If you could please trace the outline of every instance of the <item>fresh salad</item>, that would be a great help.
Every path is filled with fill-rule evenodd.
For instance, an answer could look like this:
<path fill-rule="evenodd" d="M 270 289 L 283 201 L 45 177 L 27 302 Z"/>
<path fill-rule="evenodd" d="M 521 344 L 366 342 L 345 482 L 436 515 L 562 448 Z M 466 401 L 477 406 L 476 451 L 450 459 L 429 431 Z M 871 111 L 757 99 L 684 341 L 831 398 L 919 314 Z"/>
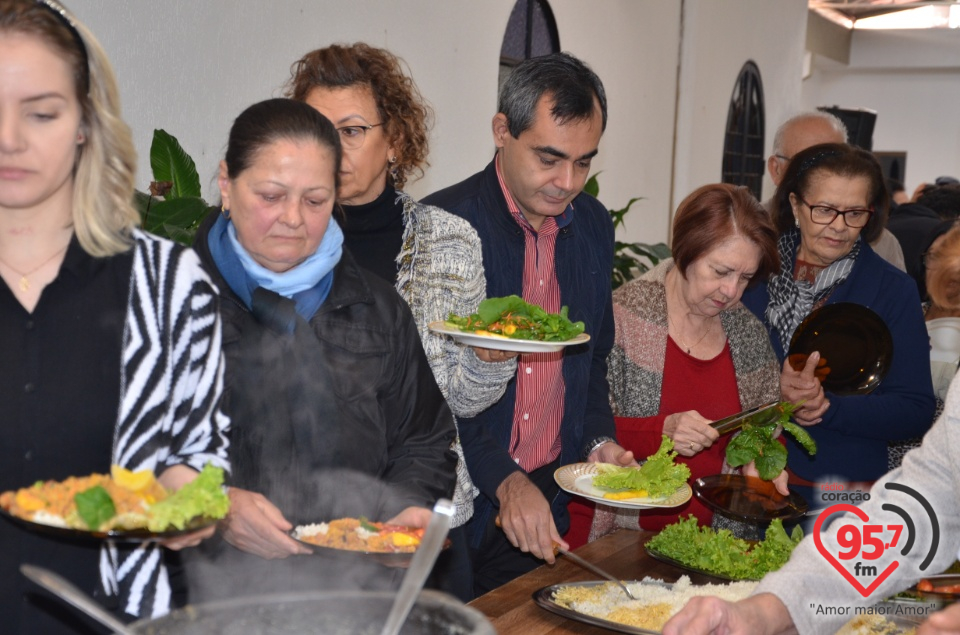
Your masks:
<path fill-rule="evenodd" d="M 779 424 L 811 455 L 816 455 L 816 443 L 805 429 L 789 420 L 796 407 L 787 401 L 779 405 L 779 416 L 759 425 L 744 423 L 740 433 L 731 440 L 726 449 L 726 462 L 733 467 L 739 467 L 754 461 L 761 479 L 769 481 L 777 477 L 787 464 L 787 449 L 773 435 Z"/>
<path fill-rule="evenodd" d="M 451 313 L 445 323 L 449 327 L 481 335 L 494 335 L 514 339 L 548 341 L 565 341 L 571 339 L 584 332 L 585 326 L 582 321 L 572 322 L 568 319 L 568 307 L 564 306 L 558 314 L 549 313 L 537 305 L 528 303 L 518 296 L 513 295 L 504 297 L 484 299 L 479 305 L 476 313 L 463 317 Z"/>
<path fill-rule="evenodd" d="M 722 576 L 736 580 L 758 580 L 766 574 L 782 567 L 788 560 L 794 548 L 803 539 L 803 531 L 797 525 L 788 536 L 780 519 L 773 520 L 766 531 L 765 539 L 755 543 L 736 538 L 729 530 L 699 526 L 695 517 L 691 516 L 667 526 L 647 543 L 647 548 L 697 570 Z"/>
<path fill-rule="evenodd" d="M 115 464 L 109 474 L 93 474 L 83 477 L 70 477 L 62 481 L 38 481 L 28 488 L 0 493 L 0 507 L 12 515 L 27 521 L 54 526 L 93 531 L 130 530 L 147 529 L 150 533 L 185 529 L 190 521 L 199 517 L 210 520 L 224 518 L 229 508 L 229 500 L 222 487 L 224 476 L 222 468 L 206 465 L 196 479 L 174 492 L 164 489 L 151 470 L 131 471 Z"/>
<path fill-rule="evenodd" d="M 690 471 L 686 464 L 678 464 L 674 460 L 678 455 L 673 449 L 673 441 L 663 434 L 661 445 L 657 452 L 647 458 L 639 468 L 618 466 L 604 463 L 597 463 L 598 474 L 593 479 L 593 486 L 606 491 L 603 497 L 613 500 L 620 500 L 632 498 L 659 498 L 672 494 L 690 478 Z"/>

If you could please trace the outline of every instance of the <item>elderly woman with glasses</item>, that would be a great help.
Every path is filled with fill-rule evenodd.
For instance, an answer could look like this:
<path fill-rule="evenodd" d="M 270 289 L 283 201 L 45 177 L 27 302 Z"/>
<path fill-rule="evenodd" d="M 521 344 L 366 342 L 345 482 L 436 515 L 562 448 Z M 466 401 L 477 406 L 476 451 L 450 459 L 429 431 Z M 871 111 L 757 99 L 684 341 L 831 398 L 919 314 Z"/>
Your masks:
<path fill-rule="evenodd" d="M 868 244 L 883 228 L 889 203 L 880 166 L 869 152 L 844 144 L 819 144 L 794 156 L 776 193 L 776 217 L 779 233 L 780 271 L 767 282 L 744 293 L 743 302 L 764 322 L 781 365 L 781 399 L 802 404 L 793 416 L 817 440 L 818 452 L 812 457 L 788 443 L 791 484 L 811 497 L 813 483 L 828 477 L 831 481 L 872 482 L 888 471 L 888 443 L 921 436 L 931 425 L 935 406 L 929 366 L 929 347 L 916 286 L 908 276 L 881 259 Z M 894 352 L 890 371 L 878 388 L 868 395 L 840 396 L 825 391 L 815 372 L 821 355 L 812 353 L 801 370 L 796 370 L 784 359 L 794 333 L 800 323 L 814 308 L 847 301 L 869 307 L 883 319 L 893 336 Z"/>
<path fill-rule="evenodd" d="M 344 244 L 361 266 L 393 285 L 412 310 L 433 374 L 455 417 L 473 417 L 499 400 L 516 369 L 514 353 L 466 347 L 429 331 L 429 322 L 446 319 L 451 312 L 463 315 L 473 313 L 486 294 L 480 239 L 470 224 L 436 207 L 420 204 L 401 191 L 410 178 L 421 175 L 427 163 L 429 110 L 413 81 L 404 71 L 401 60 L 388 51 L 361 43 L 349 45 L 334 45 L 308 53 L 293 65 L 286 96 L 307 103 L 333 122 L 339 132 L 343 153 L 339 176 L 338 202 L 343 211 Z M 464 524 L 473 514 L 473 499 L 477 492 L 469 477 L 458 441 L 455 447 L 458 455 L 455 528 Z M 464 584 L 445 588 L 465 600 L 473 598 L 464 557 L 458 573 L 446 577 Z M 463 541 L 455 541 L 455 553 Z"/>

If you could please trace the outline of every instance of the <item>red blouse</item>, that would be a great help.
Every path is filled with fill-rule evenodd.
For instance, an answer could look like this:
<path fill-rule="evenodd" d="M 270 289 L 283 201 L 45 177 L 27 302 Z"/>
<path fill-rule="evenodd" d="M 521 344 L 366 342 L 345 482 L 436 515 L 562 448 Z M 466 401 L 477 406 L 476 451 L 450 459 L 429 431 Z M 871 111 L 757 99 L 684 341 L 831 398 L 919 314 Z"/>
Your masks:
<path fill-rule="evenodd" d="M 701 360 L 687 354 L 668 336 L 659 413 L 650 417 L 615 417 L 618 442 L 625 448 L 632 451 L 639 461 L 652 454 L 659 448 L 665 418 L 671 414 L 694 410 L 707 419 L 714 420 L 742 411 L 729 342 L 717 356 L 708 360 Z M 681 507 L 661 511 L 645 510 L 640 511 L 640 525 L 642 529 L 656 531 L 684 516 L 692 513 L 703 524 L 710 524 L 713 514 L 694 497 Z M 691 471 L 691 479 L 720 473 L 726 447 L 731 435 L 725 435 L 710 447 L 691 457 L 677 457 L 677 461 L 687 464 Z M 577 497 L 567 506 L 571 516 L 571 528 L 564 538 L 574 548 L 586 543 L 594 512 L 594 503 Z"/>

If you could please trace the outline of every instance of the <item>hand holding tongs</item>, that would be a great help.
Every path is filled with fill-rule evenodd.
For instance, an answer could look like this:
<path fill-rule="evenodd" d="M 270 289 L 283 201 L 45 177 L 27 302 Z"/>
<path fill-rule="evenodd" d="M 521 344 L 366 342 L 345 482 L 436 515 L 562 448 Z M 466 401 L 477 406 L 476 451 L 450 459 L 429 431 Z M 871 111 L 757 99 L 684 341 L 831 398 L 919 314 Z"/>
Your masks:
<path fill-rule="evenodd" d="M 709 425 L 716 430 L 720 435 L 737 430 L 746 423 L 757 425 L 762 425 L 771 421 L 776 417 L 778 417 L 783 413 L 779 407 L 779 401 L 773 401 L 766 404 L 752 408 L 719 420 L 713 422 Z"/>

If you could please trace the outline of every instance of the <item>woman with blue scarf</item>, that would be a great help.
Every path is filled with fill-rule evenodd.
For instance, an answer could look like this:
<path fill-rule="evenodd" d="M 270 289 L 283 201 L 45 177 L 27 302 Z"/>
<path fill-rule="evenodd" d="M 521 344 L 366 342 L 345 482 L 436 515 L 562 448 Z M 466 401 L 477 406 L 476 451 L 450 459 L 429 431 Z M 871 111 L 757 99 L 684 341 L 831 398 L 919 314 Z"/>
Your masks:
<path fill-rule="evenodd" d="M 781 270 L 768 281 L 745 292 L 741 301 L 766 325 L 774 350 L 782 364 L 781 399 L 801 404 L 793 416 L 797 423 L 806 427 L 817 443 L 817 455 L 811 456 L 794 443 L 787 443 L 791 486 L 811 498 L 816 481 L 858 483 L 875 481 L 888 471 L 888 443 L 922 436 L 933 422 L 934 404 L 929 363 L 929 347 L 916 286 L 908 276 L 880 258 L 868 244 L 881 232 L 885 222 L 888 200 L 881 168 L 870 152 L 845 144 L 821 144 L 795 154 L 775 195 Z M 870 308 L 882 318 L 892 334 L 894 350 L 890 371 L 878 388 L 866 395 L 842 396 L 826 392 L 815 374 L 819 353 L 809 355 L 804 370 L 796 371 L 784 359 L 797 326 L 814 308 L 848 301 Z M 813 509 L 826 506 L 821 499 L 810 500 Z"/>
<path fill-rule="evenodd" d="M 395 576 L 381 568 L 366 570 L 352 561 L 346 571 L 333 573 L 334 561 L 316 556 L 287 534 L 294 526 L 352 516 L 423 527 L 435 500 L 453 494 L 456 458 L 450 447 L 455 434 L 452 416 L 433 378 L 409 309 L 391 285 L 362 270 L 342 247 L 343 234 L 333 217 L 341 152 L 338 133 L 328 120 L 308 105 L 288 99 L 272 99 L 251 106 L 234 121 L 218 180 L 224 206 L 204 221 L 194 245 L 221 291 L 226 364 L 224 406 L 234 422 L 230 451 L 234 469 L 230 492 L 232 508 L 215 541 L 188 557 L 191 601 L 288 590 L 390 586 Z"/>

